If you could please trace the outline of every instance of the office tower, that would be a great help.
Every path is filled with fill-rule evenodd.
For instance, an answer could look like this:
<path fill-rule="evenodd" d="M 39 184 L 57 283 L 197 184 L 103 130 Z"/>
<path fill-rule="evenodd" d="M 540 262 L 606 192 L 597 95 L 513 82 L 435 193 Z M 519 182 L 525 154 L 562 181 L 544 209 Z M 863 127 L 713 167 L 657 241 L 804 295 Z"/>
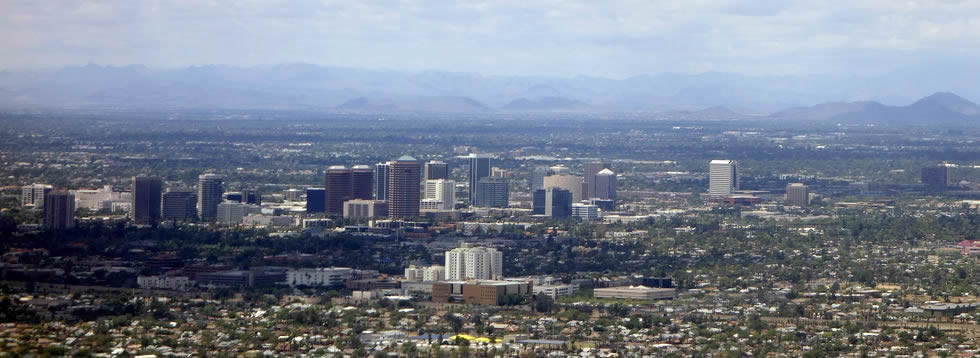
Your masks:
<path fill-rule="evenodd" d="M 540 189 L 534 192 L 533 197 L 533 207 L 532 214 L 539 215 L 545 215 L 554 218 L 563 218 L 572 215 L 572 205 L 573 201 L 571 192 L 567 190 L 555 187 L 551 187 L 546 189 Z"/>
<path fill-rule="evenodd" d="M 609 199 L 615 199 L 617 194 L 616 190 L 617 188 L 617 177 L 614 172 L 607 168 L 599 171 L 593 178 L 593 194 L 588 198 Z"/>
<path fill-rule="evenodd" d="M 420 169 L 418 161 L 413 157 L 405 155 L 390 163 L 388 193 L 387 197 L 389 216 L 393 218 L 414 218 L 419 216 L 420 208 Z"/>
<path fill-rule="evenodd" d="M 241 191 L 242 197 L 241 201 L 248 204 L 261 205 L 261 194 L 254 189 L 246 189 Z"/>
<path fill-rule="evenodd" d="M 325 188 L 306 188 L 306 213 L 322 213 L 326 211 L 326 192 Z"/>
<path fill-rule="evenodd" d="M 549 167 L 550 174 L 548 175 L 559 175 L 570 174 L 570 170 L 567 166 L 563 165 L 557 165 Z"/>
<path fill-rule="evenodd" d="M 437 210 L 450 210 L 454 208 L 456 199 L 455 198 L 455 182 L 450 180 L 440 179 L 434 180 L 426 180 L 424 186 L 424 199 L 437 201 L 441 204 L 437 205 Z"/>
<path fill-rule="evenodd" d="M 786 194 L 785 199 L 787 204 L 796 206 L 805 207 L 809 205 L 809 191 L 807 186 L 801 183 L 792 183 L 787 185 L 786 190 Z"/>
<path fill-rule="evenodd" d="M 709 179 L 709 196 L 716 199 L 730 196 L 733 192 L 739 188 L 739 183 L 737 166 L 737 162 L 733 160 L 713 160 L 710 162 Z"/>
<path fill-rule="evenodd" d="M 161 216 L 162 182 L 161 178 L 155 177 L 138 176 L 133 178 L 133 191 L 132 218 L 134 223 L 142 225 L 153 225 L 157 224 Z"/>
<path fill-rule="evenodd" d="M 544 177 L 550 175 L 550 171 L 548 167 L 542 166 L 537 166 L 531 170 L 530 187 L 532 193 L 540 189 L 544 189 Z"/>
<path fill-rule="evenodd" d="M 572 193 L 572 201 L 577 202 L 583 200 L 583 193 L 582 193 L 584 186 L 582 177 L 566 174 L 557 174 L 553 175 L 547 176 L 544 179 L 544 187 L 547 188 L 556 187 L 567 190 Z"/>
<path fill-rule="evenodd" d="M 508 206 L 509 202 L 509 184 L 507 180 L 502 178 L 487 177 L 479 180 L 476 187 L 476 196 L 473 205 L 480 207 L 490 207 L 503 208 Z"/>
<path fill-rule="evenodd" d="M 44 194 L 43 211 L 43 225 L 45 229 L 52 230 L 63 230 L 75 227 L 75 200 L 74 196 L 66 191 L 51 191 Z"/>
<path fill-rule="evenodd" d="M 367 218 L 384 217 L 388 216 L 388 203 L 382 200 L 360 199 L 354 199 L 344 202 L 343 213 L 343 218 Z"/>
<path fill-rule="evenodd" d="M 217 215 L 217 206 L 222 201 L 223 189 L 223 179 L 220 175 L 212 174 L 203 174 L 199 176 L 198 187 L 198 216 L 201 220 L 210 221 L 214 220 Z"/>
<path fill-rule="evenodd" d="M 191 189 L 177 189 L 168 191 L 162 195 L 162 218 L 166 220 L 191 220 L 197 217 L 197 212 L 196 208 L 197 196 Z"/>
<path fill-rule="evenodd" d="M 496 249 L 481 247 L 473 247 L 464 243 L 461 247 L 445 252 L 445 271 L 447 280 L 476 280 L 497 279 L 502 277 L 502 254 Z"/>
<path fill-rule="evenodd" d="M 350 174 L 351 172 L 351 190 L 350 197 L 353 199 L 373 199 L 374 195 L 373 194 L 375 182 L 374 181 L 374 172 L 368 165 L 354 165 L 351 169 Z"/>
<path fill-rule="evenodd" d="M 945 165 L 940 165 L 938 166 L 921 168 L 921 183 L 933 189 L 942 189 L 950 185 L 949 168 Z"/>
<path fill-rule="evenodd" d="M 441 161 L 433 160 L 425 163 L 424 172 L 424 179 L 428 180 L 449 179 L 449 171 L 448 164 Z"/>
<path fill-rule="evenodd" d="M 343 203 L 348 200 L 352 199 L 351 194 L 351 170 L 341 165 L 330 166 L 326 171 L 325 178 L 326 201 L 325 202 L 326 213 L 329 215 L 337 215 L 339 216 L 343 214 Z"/>
<path fill-rule="evenodd" d="M 384 162 L 375 164 L 375 173 L 374 177 L 375 183 L 374 198 L 378 200 L 387 200 L 388 186 L 389 186 L 390 162 Z"/>
<path fill-rule="evenodd" d="M 52 185 L 34 183 L 34 184 L 22 187 L 22 193 L 21 202 L 22 206 L 43 207 L 45 201 L 44 200 L 46 194 L 53 190 Z"/>
<path fill-rule="evenodd" d="M 469 200 L 472 205 L 476 200 L 476 191 L 477 185 L 480 179 L 491 176 L 491 156 L 484 154 L 470 154 L 469 159 L 468 183 L 469 185 Z"/>
<path fill-rule="evenodd" d="M 583 177 L 585 185 L 585 189 L 583 193 L 585 199 L 597 197 L 599 189 L 597 188 L 596 177 L 600 171 L 611 168 L 611 165 L 606 161 L 596 160 L 598 161 L 591 161 L 583 164 Z"/>
<path fill-rule="evenodd" d="M 571 209 L 572 213 L 571 216 L 581 219 L 585 221 L 593 221 L 599 219 L 599 213 L 597 205 L 578 203 L 573 203 Z"/>

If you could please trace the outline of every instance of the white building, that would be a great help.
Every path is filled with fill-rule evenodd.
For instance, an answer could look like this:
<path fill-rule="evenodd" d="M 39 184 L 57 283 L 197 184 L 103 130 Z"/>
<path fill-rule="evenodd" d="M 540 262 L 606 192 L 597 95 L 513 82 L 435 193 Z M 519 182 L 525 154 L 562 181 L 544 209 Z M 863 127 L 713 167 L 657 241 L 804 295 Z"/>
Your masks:
<path fill-rule="evenodd" d="M 452 210 L 450 209 L 443 209 L 447 206 L 442 200 L 434 199 L 422 199 L 420 202 L 420 210 L 427 211 L 437 211 Z"/>
<path fill-rule="evenodd" d="M 404 274 L 407 281 L 422 281 L 423 278 L 424 268 L 415 266 L 416 265 L 411 265 L 405 269 Z"/>
<path fill-rule="evenodd" d="M 44 202 L 44 198 L 47 193 L 53 190 L 53 186 L 45 184 L 38 184 L 36 183 L 22 187 L 21 206 L 31 206 L 42 207 Z"/>
<path fill-rule="evenodd" d="M 435 208 L 432 210 L 452 210 L 456 201 L 455 192 L 456 185 L 455 181 L 442 179 L 437 179 L 433 180 L 425 180 L 423 200 L 441 201 L 441 207 Z"/>
<path fill-rule="evenodd" d="M 536 285 L 532 287 L 532 293 L 536 295 L 540 294 L 544 294 L 549 296 L 554 299 L 565 296 L 570 296 L 579 290 L 579 285 L 575 284 L 560 284 L 558 285 L 542 285 L 540 286 Z"/>
<path fill-rule="evenodd" d="M 341 286 L 345 284 L 345 281 L 351 279 L 353 272 L 352 268 L 329 267 L 331 268 L 312 268 L 294 269 L 287 272 L 286 283 L 291 286 Z"/>
<path fill-rule="evenodd" d="M 422 281 L 425 282 L 443 281 L 446 280 L 445 270 L 444 266 L 435 265 L 424 268 L 423 272 Z"/>
<path fill-rule="evenodd" d="M 734 191 L 739 189 L 739 183 L 737 166 L 737 162 L 733 160 L 712 160 L 710 163 L 709 176 L 709 196 L 712 198 L 723 198 L 731 195 Z"/>
<path fill-rule="evenodd" d="M 296 218 L 292 216 L 282 215 L 271 216 L 269 215 L 263 215 L 251 214 L 244 217 L 243 216 L 242 223 L 247 226 L 264 226 L 287 227 L 291 227 L 296 225 Z"/>
<path fill-rule="evenodd" d="M 217 222 L 227 224 L 237 224 L 241 223 L 244 217 L 250 214 L 256 213 L 261 213 L 261 208 L 256 205 L 228 201 L 230 202 L 223 202 L 217 205 L 217 214 L 216 218 Z"/>
<path fill-rule="evenodd" d="M 573 203 L 572 206 L 572 216 L 587 221 L 592 221 L 600 219 L 599 213 L 598 206 L 589 204 Z"/>
<path fill-rule="evenodd" d="M 447 280 L 458 280 L 479 279 L 483 280 L 494 279 L 499 279 L 502 275 L 502 254 L 496 249 L 481 247 L 473 247 L 469 244 L 464 243 L 461 247 L 445 252 L 445 267 Z"/>
<path fill-rule="evenodd" d="M 630 299 L 645 300 L 668 299 L 673 299 L 675 294 L 675 289 L 671 288 L 653 288 L 642 286 L 623 286 L 619 287 L 597 288 L 592 291 L 595 298 L 613 298 Z"/>
<path fill-rule="evenodd" d="M 190 289 L 193 285 L 193 281 L 190 281 L 188 277 L 184 276 L 171 276 L 159 275 L 157 276 L 138 276 L 137 281 L 139 287 L 145 289 L 160 289 L 167 290 L 184 291 Z"/>

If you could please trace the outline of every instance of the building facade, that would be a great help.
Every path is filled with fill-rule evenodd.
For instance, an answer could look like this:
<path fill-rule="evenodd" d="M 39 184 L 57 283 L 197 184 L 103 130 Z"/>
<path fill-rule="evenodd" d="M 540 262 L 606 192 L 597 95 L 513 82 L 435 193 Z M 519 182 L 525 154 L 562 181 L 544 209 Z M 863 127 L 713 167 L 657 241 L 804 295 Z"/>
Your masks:
<path fill-rule="evenodd" d="M 375 165 L 374 179 L 375 183 L 374 198 L 378 200 L 387 200 L 388 187 L 390 178 L 389 179 L 390 169 L 390 162 L 382 162 Z"/>
<path fill-rule="evenodd" d="M 162 204 L 161 217 L 166 220 L 191 220 L 197 217 L 197 212 L 196 208 L 197 196 L 192 190 L 187 189 L 183 190 L 170 190 L 162 195 Z"/>
<path fill-rule="evenodd" d="M 332 287 L 340 287 L 344 286 L 346 281 L 351 279 L 353 275 L 353 268 L 331 267 L 329 268 L 305 268 L 289 270 L 286 275 L 286 283 L 291 286 L 309 286 Z"/>
<path fill-rule="evenodd" d="M 198 205 L 197 203 L 198 216 L 201 220 L 212 221 L 217 217 L 217 205 L 222 202 L 223 188 L 223 179 L 220 175 L 212 174 L 204 174 L 199 176 L 198 185 Z"/>
<path fill-rule="evenodd" d="M 593 193 L 587 198 L 589 199 L 593 198 L 604 199 L 616 199 L 617 193 L 617 177 L 615 173 L 609 169 L 602 169 L 593 177 Z"/>
<path fill-rule="evenodd" d="M 572 215 L 572 207 L 573 201 L 571 192 L 567 190 L 555 187 L 550 187 L 546 189 L 540 189 L 534 192 L 533 197 L 533 205 L 532 214 L 537 215 L 543 215 L 554 218 L 564 218 Z"/>
<path fill-rule="evenodd" d="M 481 247 L 475 247 L 464 243 L 461 247 L 445 252 L 445 271 L 447 280 L 488 279 L 496 279 L 502 277 L 502 254 L 496 249 Z"/>
<path fill-rule="evenodd" d="M 509 206 L 509 184 L 507 180 L 503 178 L 491 177 L 480 179 L 477 183 L 475 200 L 472 205 L 479 207 L 488 207 L 503 208 Z"/>
<path fill-rule="evenodd" d="M 418 161 L 415 158 L 405 155 L 390 163 L 388 203 L 388 212 L 390 217 L 395 218 L 412 218 L 419 217 L 420 213 L 420 169 Z"/>
<path fill-rule="evenodd" d="M 609 169 L 611 166 L 608 161 L 598 160 L 594 161 L 590 161 L 583 164 L 583 178 L 585 187 L 583 195 L 584 195 L 585 199 L 600 197 L 599 195 L 596 178 L 599 172 L 605 169 Z"/>
<path fill-rule="evenodd" d="M 787 185 L 786 190 L 785 200 L 787 204 L 797 206 L 804 207 L 809 206 L 809 191 L 808 186 L 801 183 L 791 183 Z"/>
<path fill-rule="evenodd" d="M 161 178 L 157 177 L 138 176 L 133 178 L 133 202 L 131 214 L 134 223 L 142 225 L 156 225 L 161 217 L 162 183 Z"/>
<path fill-rule="evenodd" d="M 709 196 L 714 199 L 720 199 L 731 195 L 734 191 L 739 189 L 737 162 L 733 160 L 711 160 L 709 167 Z"/>
<path fill-rule="evenodd" d="M 439 201 L 441 204 L 433 210 L 450 210 L 454 208 L 456 199 L 455 194 L 455 188 L 456 184 L 454 181 L 443 179 L 436 179 L 434 180 L 426 180 L 424 186 L 424 195 L 423 199 Z"/>
<path fill-rule="evenodd" d="M 423 173 L 425 181 L 432 180 L 449 180 L 449 171 L 448 164 L 442 161 L 434 160 L 425 163 Z"/>
<path fill-rule="evenodd" d="M 66 191 L 51 191 L 44 194 L 43 213 L 43 225 L 45 229 L 52 230 L 64 230 L 73 228 L 75 225 L 75 199 L 73 195 Z"/>
<path fill-rule="evenodd" d="M 386 217 L 390 214 L 390 210 L 388 202 L 381 200 L 354 199 L 344 202 L 342 214 L 344 218 L 371 218 Z"/>
<path fill-rule="evenodd" d="M 547 188 L 557 187 L 569 191 L 572 195 L 572 202 L 578 202 L 583 200 L 583 195 L 584 183 L 582 177 L 569 174 L 554 174 L 556 175 L 551 175 L 544 178 L 544 187 Z"/>
<path fill-rule="evenodd" d="M 471 204 L 476 202 L 476 190 L 479 180 L 483 178 L 490 177 L 491 173 L 491 156 L 486 154 L 470 154 L 469 159 L 469 169 L 468 173 L 469 189 L 469 201 Z"/>
<path fill-rule="evenodd" d="M 324 213 L 326 210 L 326 192 L 325 188 L 306 188 L 306 213 Z"/>
<path fill-rule="evenodd" d="M 27 207 L 35 207 L 39 208 L 43 206 L 45 195 L 53 190 L 53 186 L 45 184 L 39 184 L 35 183 L 33 184 L 22 187 L 21 201 L 21 205 Z"/>

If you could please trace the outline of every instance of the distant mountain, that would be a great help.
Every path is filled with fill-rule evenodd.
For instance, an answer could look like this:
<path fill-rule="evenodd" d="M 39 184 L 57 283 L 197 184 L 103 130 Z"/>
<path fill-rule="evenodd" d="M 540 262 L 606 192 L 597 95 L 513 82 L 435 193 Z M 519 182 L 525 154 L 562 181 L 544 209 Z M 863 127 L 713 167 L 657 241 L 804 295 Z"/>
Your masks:
<path fill-rule="evenodd" d="M 127 66 L 88 65 L 45 70 L 0 71 L 0 109 L 65 108 L 162 109 L 254 109 L 370 112 L 427 111 L 449 112 L 501 110 L 505 112 L 550 111 L 656 114 L 669 112 L 679 115 L 738 118 L 731 113 L 697 111 L 718 106 L 753 115 L 775 113 L 775 118 L 790 116 L 820 118 L 862 111 L 883 111 L 872 106 L 903 104 L 937 91 L 953 91 L 968 98 L 980 98 L 980 64 L 965 63 L 922 65 L 873 76 L 804 75 L 800 76 L 755 76 L 733 73 L 709 72 L 697 74 L 664 73 L 617 79 L 594 77 L 485 76 L 480 74 L 437 71 L 410 72 L 342 68 L 299 63 L 242 67 L 211 65 L 169 69 L 151 68 L 139 65 Z M 947 93 L 939 93 L 926 102 L 969 117 L 977 114 L 970 102 Z M 829 103 L 816 108 L 808 107 L 818 103 Z M 935 111 L 922 104 L 923 111 Z"/>
<path fill-rule="evenodd" d="M 528 111 L 561 111 L 584 110 L 588 107 L 584 102 L 563 97 L 548 96 L 535 100 L 524 98 L 517 98 L 506 105 L 500 108 L 506 111 L 515 111 L 519 112 Z"/>
<path fill-rule="evenodd" d="M 467 97 L 441 96 L 420 96 L 422 97 L 399 98 L 374 98 L 358 97 L 333 108 L 341 112 L 376 113 L 398 113 L 402 112 L 423 113 L 477 113 L 490 111 L 491 109 L 479 102 Z"/>
<path fill-rule="evenodd" d="M 890 106 L 875 102 L 828 103 L 807 107 L 793 108 L 772 114 L 769 118 L 775 119 L 813 121 L 830 121 L 842 123 L 893 124 L 926 125 L 980 125 L 980 106 L 952 93 L 946 92 L 939 92 L 923 98 L 907 106 Z"/>

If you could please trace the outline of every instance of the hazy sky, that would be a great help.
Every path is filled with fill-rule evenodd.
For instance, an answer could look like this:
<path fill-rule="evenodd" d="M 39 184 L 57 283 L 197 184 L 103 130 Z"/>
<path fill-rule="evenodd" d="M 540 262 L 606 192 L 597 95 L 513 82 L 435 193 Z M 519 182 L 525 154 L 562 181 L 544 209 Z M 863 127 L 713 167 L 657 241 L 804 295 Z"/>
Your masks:
<path fill-rule="evenodd" d="M 180 1 L 130 0 L 76 1 L 1 0 L 0 13 L 0 68 L 35 68 L 92 63 L 117 65 L 136 64 L 164 67 L 210 64 L 252 65 L 297 62 L 365 68 L 421 71 L 429 69 L 515 75 L 587 75 L 620 77 L 644 73 L 721 71 L 757 74 L 851 73 L 888 70 L 908 64 L 939 59 L 971 60 L 980 56 L 980 1 L 825 0 L 745 1 L 718 0 L 638 1 L 471 1 L 452 4 L 448 1 Z"/>

